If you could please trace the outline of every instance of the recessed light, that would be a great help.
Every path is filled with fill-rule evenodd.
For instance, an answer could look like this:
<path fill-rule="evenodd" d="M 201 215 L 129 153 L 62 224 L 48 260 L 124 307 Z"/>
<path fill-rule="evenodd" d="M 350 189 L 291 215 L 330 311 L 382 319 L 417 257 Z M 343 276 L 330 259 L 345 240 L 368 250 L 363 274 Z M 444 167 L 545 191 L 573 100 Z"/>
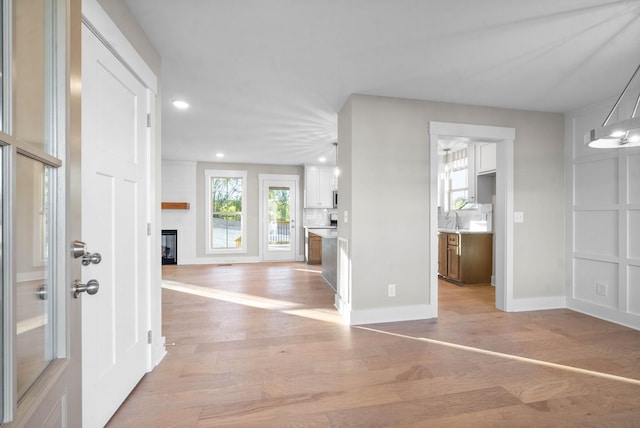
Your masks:
<path fill-rule="evenodd" d="M 216 153 L 215 157 L 216 156 L 218 158 L 223 158 L 224 156 L 224 154 L 222 153 Z"/>
<path fill-rule="evenodd" d="M 186 109 L 190 106 L 189 105 L 187 102 L 180 100 L 174 100 L 173 103 L 174 107 L 178 108 L 179 109 Z"/>
<path fill-rule="evenodd" d="M 326 158 L 324 157 L 320 157 L 319 160 L 319 162 L 326 162 Z"/>

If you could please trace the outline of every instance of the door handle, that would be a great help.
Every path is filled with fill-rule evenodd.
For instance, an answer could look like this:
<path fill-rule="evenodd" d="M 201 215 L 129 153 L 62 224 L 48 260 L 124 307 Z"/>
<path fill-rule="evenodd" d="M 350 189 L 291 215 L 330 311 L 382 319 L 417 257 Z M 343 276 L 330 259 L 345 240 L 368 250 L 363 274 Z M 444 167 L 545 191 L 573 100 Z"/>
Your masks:
<path fill-rule="evenodd" d="M 81 241 L 75 240 L 73 243 L 72 253 L 75 258 L 82 258 L 82 265 L 87 266 L 91 264 L 99 264 L 101 261 L 101 257 L 100 253 L 90 253 L 86 248 L 86 244 Z"/>
<path fill-rule="evenodd" d="M 44 284 L 40 286 L 39 286 L 34 293 L 35 296 L 40 300 L 47 300 L 48 296 L 48 294 L 46 286 Z"/>
<path fill-rule="evenodd" d="M 74 298 L 78 298 L 81 292 L 86 292 L 90 295 L 94 295 L 98 292 L 99 288 L 99 282 L 94 279 L 87 281 L 87 284 L 82 284 L 80 280 L 76 280 L 72 289 L 74 293 Z"/>

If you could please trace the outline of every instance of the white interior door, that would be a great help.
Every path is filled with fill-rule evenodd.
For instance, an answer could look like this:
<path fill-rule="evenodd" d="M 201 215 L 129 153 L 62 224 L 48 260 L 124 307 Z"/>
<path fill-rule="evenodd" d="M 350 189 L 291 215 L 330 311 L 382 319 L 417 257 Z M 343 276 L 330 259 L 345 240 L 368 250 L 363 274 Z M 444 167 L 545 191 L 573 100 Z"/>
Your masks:
<path fill-rule="evenodd" d="M 147 125 L 147 115 L 149 111 L 147 89 L 97 38 L 90 30 L 83 26 L 82 72 L 83 76 L 82 95 L 82 235 L 89 251 L 100 253 L 103 260 L 98 264 L 92 264 L 83 269 L 83 282 L 95 279 L 100 283 L 99 292 L 93 296 L 84 296 L 82 309 L 83 343 L 83 428 L 103 427 L 145 373 L 150 348 L 147 342 L 149 285 L 149 240 L 147 225 L 149 220 L 148 187 L 149 140 Z"/>
<path fill-rule="evenodd" d="M 279 179 L 262 176 L 260 181 L 261 185 L 261 208 L 262 260 L 267 261 L 296 261 L 297 249 L 297 242 L 299 238 L 297 219 L 297 193 L 298 181 L 293 178 L 285 178 Z"/>

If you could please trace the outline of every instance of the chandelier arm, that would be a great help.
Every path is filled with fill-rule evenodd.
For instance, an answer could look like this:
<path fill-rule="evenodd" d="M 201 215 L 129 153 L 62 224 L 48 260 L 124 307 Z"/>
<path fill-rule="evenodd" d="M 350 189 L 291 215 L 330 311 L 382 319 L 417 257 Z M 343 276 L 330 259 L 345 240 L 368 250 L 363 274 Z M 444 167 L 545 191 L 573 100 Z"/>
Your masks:
<path fill-rule="evenodd" d="M 606 118 L 602 126 L 606 126 L 613 114 L 616 109 L 619 105 L 622 99 L 626 93 L 633 80 L 640 69 L 640 64 L 639 64 L 629 81 L 625 87 L 609 113 Z M 636 106 L 637 108 L 637 104 L 636 102 Z"/>
<path fill-rule="evenodd" d="M 637 98 L 635 104 L 631 117 L 632 118 L 634 118 L 635 117 L 638 110 L 638 108 L 640 104 L 640 93 L 639 93 Z"/>

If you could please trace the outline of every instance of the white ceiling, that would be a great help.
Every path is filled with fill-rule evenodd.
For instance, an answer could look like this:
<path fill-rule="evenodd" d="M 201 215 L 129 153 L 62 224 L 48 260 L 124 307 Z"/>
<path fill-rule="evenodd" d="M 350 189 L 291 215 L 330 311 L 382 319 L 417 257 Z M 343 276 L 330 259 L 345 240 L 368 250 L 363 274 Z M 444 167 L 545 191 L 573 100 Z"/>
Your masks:
<path fill-rule="evenodd" d="M 316 163 L 321 155 L 333 160 L 333 142 L 337 140 L 337 114 L 351 93 L 365 94 L 562 113 L 619 94 L 640 61 L 640 0 L 613 1 L 593 0 L 454 0 L 125 0 L 162 58 L 162 133 L 163 159 L 217 161 L 215 153 L 224 152 L 224 162 L 291 164 Z M 192 105 L 187 111 L 178 111 L 171 106 L 172 99 L 184 99 Z"/>

